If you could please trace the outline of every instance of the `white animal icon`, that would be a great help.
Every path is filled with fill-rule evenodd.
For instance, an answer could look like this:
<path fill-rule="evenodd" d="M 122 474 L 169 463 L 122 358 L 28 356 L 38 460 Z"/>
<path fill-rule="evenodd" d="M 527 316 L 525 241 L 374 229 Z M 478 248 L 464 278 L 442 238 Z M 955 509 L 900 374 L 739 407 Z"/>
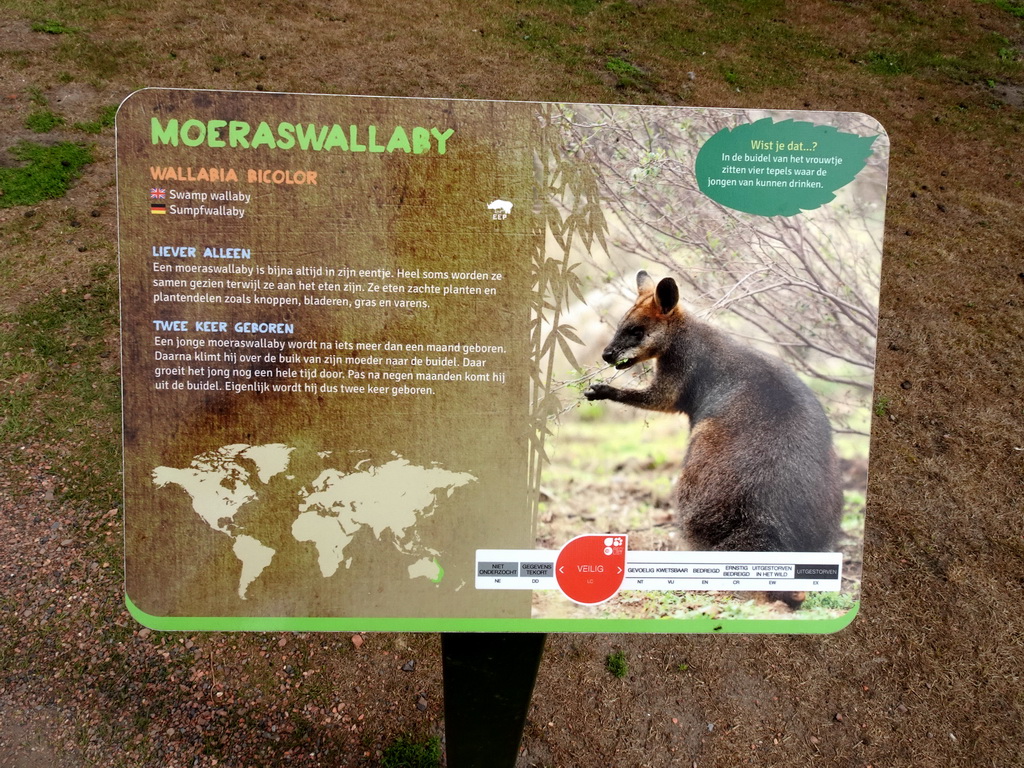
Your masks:
<path fill-rule="evenodd" d="M 488 204 L 488 210 L 494 211 L 493 218 L 499 219 L 497 218 L 503 219 L 509 215 L 513 207 L 513 203 L 512 202 L 500 199 L 497 199 Z"/>

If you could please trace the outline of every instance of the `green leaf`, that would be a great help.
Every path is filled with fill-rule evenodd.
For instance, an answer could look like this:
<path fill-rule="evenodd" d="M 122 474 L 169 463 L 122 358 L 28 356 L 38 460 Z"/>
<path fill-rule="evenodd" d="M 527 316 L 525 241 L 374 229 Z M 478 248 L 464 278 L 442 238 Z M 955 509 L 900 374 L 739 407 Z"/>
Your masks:
<path fill-rule="evenodd" d="M 840 131 L 830 126 L 791 120 L 773 123 L 770 117 L 758 121 L 723 130 L 710 137 L 700 149 L 695 164 L 698 186 L 705 195 L 729 208 L 761 216 L 790 216 L 825 205 L 835 199 L 835 192 L 852 181 L 866 164 L 877 135 L 864 137 Z"/>

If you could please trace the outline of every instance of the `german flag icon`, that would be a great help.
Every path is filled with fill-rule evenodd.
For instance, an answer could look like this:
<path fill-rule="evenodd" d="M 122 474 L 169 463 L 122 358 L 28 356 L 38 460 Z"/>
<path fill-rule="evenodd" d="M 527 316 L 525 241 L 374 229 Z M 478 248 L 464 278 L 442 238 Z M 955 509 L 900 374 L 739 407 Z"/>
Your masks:
<path fill-rule="evenodd" d="M 166 214 L 166 209 L 167 207 L 165 203 L 151 203 L 150 208 L 152 214 Z"/>

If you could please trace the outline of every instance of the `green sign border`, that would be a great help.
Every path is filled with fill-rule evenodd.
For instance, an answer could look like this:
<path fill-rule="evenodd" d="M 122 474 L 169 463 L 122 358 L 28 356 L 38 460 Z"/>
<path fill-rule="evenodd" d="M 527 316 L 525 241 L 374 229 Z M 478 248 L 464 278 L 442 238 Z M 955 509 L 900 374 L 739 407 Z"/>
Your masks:
<path fill-rule="evenodd" d="M 860 601 L 846 613 L 838 618 L 817 620 L 729 619 L 696 618 L 690 619 L 534 619 L 520 618 L 500 619 L 478 618 L 400 618 L 316 617 L 304 618 L 282 617 L 158 617 L 142 612 L 126 595 L 125 603 L 128 610 L 139 623 L 154 630 L 194 632 L 219 631 L 310 632 L 378 631 L 383 632 L 498 632 L 551 633 L 746 634 L 831 634 L 846 628 L 859 613 Z"/>

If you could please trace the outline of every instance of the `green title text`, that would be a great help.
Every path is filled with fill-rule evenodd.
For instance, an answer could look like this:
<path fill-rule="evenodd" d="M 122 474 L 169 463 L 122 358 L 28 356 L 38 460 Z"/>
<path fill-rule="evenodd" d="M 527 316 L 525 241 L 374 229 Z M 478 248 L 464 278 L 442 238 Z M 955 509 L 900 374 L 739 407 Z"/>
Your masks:
<path fill-rule="evenodd" d="M 285 150 L 387 153 L 401 152 L 417 155 L 430 153 L 445 154 L 455 129 L 417 126 L 408 128 L 400 126 L 383 130 L 374 125 L 364 126 L 321 125 L 280 122 L 274 125 L 262 121 L 255 125 L 242 121 L 188 119 L 182 122 L 172 118 L 163 123 L 155 116 L 151 120 L 151 138 L 154 145 L 198 147 L 203 145 L 214 148 L 256 149 L 262 147 Z"/>

